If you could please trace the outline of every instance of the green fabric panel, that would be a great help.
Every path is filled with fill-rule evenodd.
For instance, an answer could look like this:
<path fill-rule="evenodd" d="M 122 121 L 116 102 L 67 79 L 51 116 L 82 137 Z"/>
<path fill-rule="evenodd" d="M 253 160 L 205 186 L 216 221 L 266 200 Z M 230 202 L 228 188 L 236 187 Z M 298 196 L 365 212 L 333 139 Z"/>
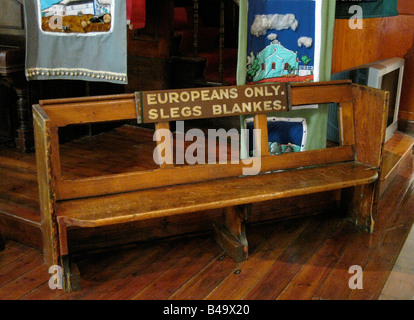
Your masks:
<path fill-rule="evenodd" d="M 307 142 L 305 150 L 311 150 L 322 149 L 326 147 L 327 126 L 328 118 L 328 105 L 320 105 L 318 109 L 305 109 L 273 114 L 269 114 L 269 116 L 292 118 L 298 117 L 306 119 L 308 129 Z M 320 65 L 320 81 L 326 81 L 330 80 L 331 73 L 332 51 L 333 34 L 335 13 L 335 1 L 329 0 L 322 0 L 322 18 L 321 61 L 325 61 Z M 242 85 L 246 83 L 247 40 L 248 34 L 247 18 L 248 14 L 248 0 L 240 0 L 240 14 L 239 37 L 238 67 L 237 74 L 237 84 Z M 241 149 L 242 157 L 246 157 L 247 153 L 242 145 Z M 244 123 L 245 117 L 241 117 L 241 128 L 244 128 Z"/>
<path fill-rule="evenodd" d="M 247 72 L 246 68 L 247 56 L 247 32 L 248 10 L 248 0 L 240 0 L 239 11 L 239 26 L 238 53 L 237 76 L 236 74 L 237 81 L 237 85 L 244 85 L 246 82 L 246 78 Z"/>
<path fill-rule="evenodd" d="M 374 18 L 381 17 L 394 16 L 398 15 L 398 0 L 378 0 L 370 1 L 364 0 L 360 1 L 336 0 L 336 18 L 341 19 L 348 19 L 352 17 L 355 13 L 349 13 L 349 8 L 354 5 L 357 5 L 361 7 L 363 11 L 363 18 Z"/>

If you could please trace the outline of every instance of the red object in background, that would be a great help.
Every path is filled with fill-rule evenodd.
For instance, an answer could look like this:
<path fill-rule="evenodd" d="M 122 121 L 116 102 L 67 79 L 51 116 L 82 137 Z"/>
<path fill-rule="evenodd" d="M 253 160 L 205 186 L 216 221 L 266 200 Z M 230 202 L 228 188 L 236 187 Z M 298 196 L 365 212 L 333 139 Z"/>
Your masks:
<path fill-rule="evenodd" d="M 127 0 L 127 20 L 129 20 L 131 25 L 133 29 L 138 29 L 143 28 L 145 27 L 146 17 L 146 0 Z"/>

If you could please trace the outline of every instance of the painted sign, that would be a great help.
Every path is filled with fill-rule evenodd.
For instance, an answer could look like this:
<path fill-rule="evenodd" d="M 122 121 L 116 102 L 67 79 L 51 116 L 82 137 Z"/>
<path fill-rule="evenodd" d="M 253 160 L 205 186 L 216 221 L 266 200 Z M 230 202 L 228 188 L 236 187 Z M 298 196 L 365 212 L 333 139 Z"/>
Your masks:
<path fill-rule="evenodd" d="M 274 83 L 268 84 L 237 86 L 202 88 L 137 92 L 136 96 L 138 123 L 149 123 L 217 117 L 236 116 L 248 114 L 261 114 L 265 113 L 287 111 L 288 109 L 288 83 Z"/>

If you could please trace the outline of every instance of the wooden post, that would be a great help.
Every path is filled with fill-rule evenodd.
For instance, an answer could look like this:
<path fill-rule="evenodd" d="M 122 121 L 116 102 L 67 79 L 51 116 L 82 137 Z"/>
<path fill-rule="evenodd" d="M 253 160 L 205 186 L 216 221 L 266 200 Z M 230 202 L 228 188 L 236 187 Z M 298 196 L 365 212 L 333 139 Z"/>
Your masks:
<path fill-rule="evenodd" d="M 37 169 L 39 190 L 40 208 L 43 239 L 44 255 L 45 261 L 48 266 L 58 265 L 60 261 L 59 245 L 58 230 L 55 211 L 56 195 L 55 165 L 52 163 L 53 155 L 52 157 L 54 141 L 51 127 L 50 120 L 46 113 L 38 106 L 33 106 L 34 127 L 36 150 Z"/>
<path fill-rule="evenodd" d="M 379 90 L 372 88 L 356 85 L 352 85 L 354 114 L 354 128 L 356 155 L 355 160 L 372 166 L 372 170 L 377 170 L 381 176 L 381 170 L 382 154 L 385 141 L 385 137 L 389 96 L 389 92 Z M 342 193 L 344 197 L 342 204 L 352 199 L 353 211 L 348 210 L 350 217 L 356 225 L 365 229 L 372 233 L 374 231 L 378 200 L 379 200 L 379 184 L 380 178 L 377 181 L 371 184 L 352 188 L 353 192 L 347 191 Z"/>
<path fill-rule="evenodd" d="M 374 232 L 377 209 L 377 203 L 375 194 L 377 193 L 378 183 L 376 182 L 370 184 L 349 188 L 343 189 L 341 193 L 341 211 L 357 226 L 371 233 Z"/>
<path fill-rule="evenodd" d="M 215 240 L 223 250 L 237 262 L 247 260 L 248 256 L 248 244 L 246 236 L 245 223 L 247 219 L 251 217 L 251 203 L 246 205 L 243 205 L 226 208 L 223 211 L 223 224 L 213 224 L 215 236 Z"/>
<path fill-rule="evenodd" d="M 64 286 L 66 291 L 69 292 L 81 291 L 81 284 L 80 273 L 76 264 L 72 263 L 70 259 L 68 247 L 67 232 L 67 227 L 65 222 L 63 218 L 59 218 L 58 221 L 59 236 L 60 252 L 61 253 L 60 260 L 60 264 L 63 268 Z"/>
<path fill-rule="evenodd" d="M 220 22 L 219 43 L 219 81 L 222 85 L 223 83 L 223 64 L 224 56 L 225 36 L 225 16 L 224 18 L 225 13 L 224 0 L 220 0 Z"/>
<path fill-rule="evenodd" d="M 256 152 L 255 156 L 265 156 L 269 155 L 268 138 L 267 116 L 266 114 L 259 114 L 254 116 L 254 128 L 259 130 L 261 131 L 255 131 L 254 141 L 256 142 Z"/>
<path fill-rule="evenodd" d="M 195 59 L 198 55 L 198 43 L 199 23 L 199 5 L 198 0 L 193 0 L 194 16 L 193 15 L 194 23 L 194 27 L 193 52 Z"/>

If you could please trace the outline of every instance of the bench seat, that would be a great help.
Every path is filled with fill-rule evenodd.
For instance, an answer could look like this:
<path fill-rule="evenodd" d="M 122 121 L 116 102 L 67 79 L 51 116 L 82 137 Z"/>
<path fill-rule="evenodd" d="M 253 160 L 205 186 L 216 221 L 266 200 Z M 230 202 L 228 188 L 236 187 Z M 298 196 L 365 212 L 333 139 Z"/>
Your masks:
<path fill-rule="evenodd" d="M 56 211 L 60 221 L 64 222 L 67 226 L 94 227 L 162 217 L 210 209 L 214 209 L 247 204 L 269 200 L 327 191 L 369 184 L 375 181 L 378 177 L 377 171 L 362 163 L 353 161 L 337 164 L 295 169 L 252 176 L 230 178 L 198 183 L 179 185 L 133 192 L 57 202 Z"/>

